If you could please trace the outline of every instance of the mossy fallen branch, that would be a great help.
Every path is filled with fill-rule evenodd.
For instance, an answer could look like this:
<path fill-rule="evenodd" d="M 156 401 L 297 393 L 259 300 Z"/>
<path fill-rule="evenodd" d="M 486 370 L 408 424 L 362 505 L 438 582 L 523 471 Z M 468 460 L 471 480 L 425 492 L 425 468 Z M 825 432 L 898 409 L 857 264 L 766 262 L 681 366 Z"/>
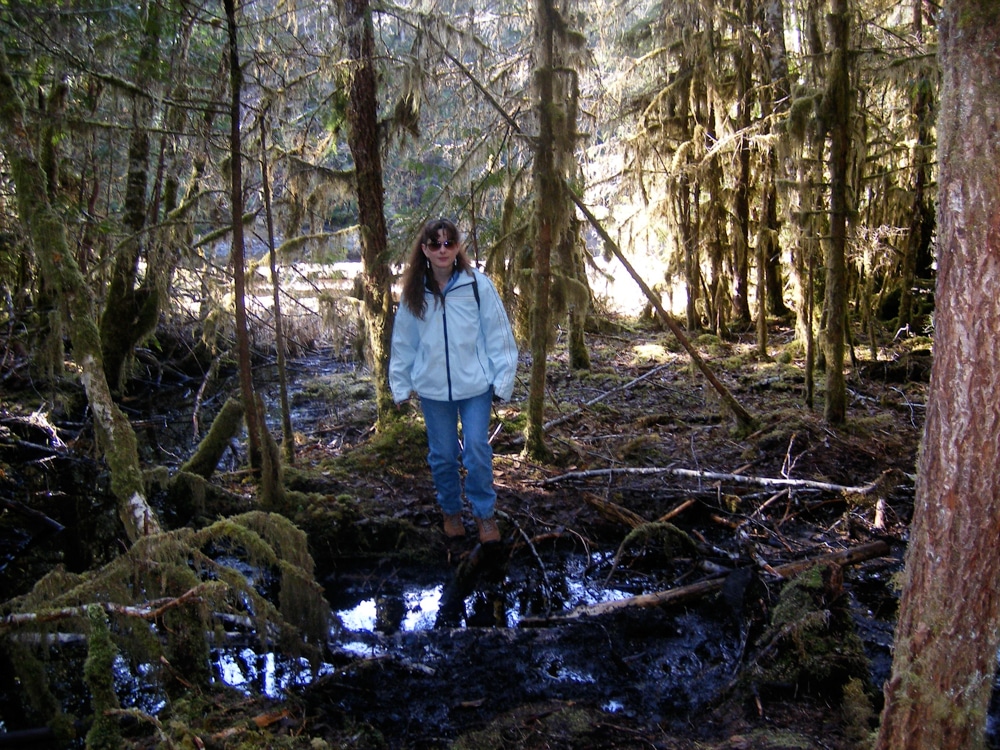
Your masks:
<path fill-rule="evenodd" d="M 69 632 L 90 633 L 93 647 L 96 621 L 105 622 L 111 641 L 109 647 L 125 656 L 128 663 L 168 666 L 158 674 L 161 681 L 181 676 L 183 685 L 206 685 L 211 676 L 209 642 L 230 623 L 239 622 L 264 646 L 317 660 L 328 633 L 329 607 L 314 576 L 314 565 L 304 533 L 283 516 L 256 511 L 223 519 L 200 530 L 185 528 L 142 538 L 125 553 L 99 570 L 80 575 L 57 569 L 39 581 L 31 592 L 0 605 L 0 646 L 6 650 L 21 681 L 31 683 L 32 703 L 55 724 L 60 720 L 41 665 L 45 657 L 25 646 L 25 634 L 40 636 L 35 643 L 48 643 L 46 636 Z M 94 666 L 88 674 L 88 683 L 100 684 Z M 93 663 L 108 664 L 107 658 Z"/>

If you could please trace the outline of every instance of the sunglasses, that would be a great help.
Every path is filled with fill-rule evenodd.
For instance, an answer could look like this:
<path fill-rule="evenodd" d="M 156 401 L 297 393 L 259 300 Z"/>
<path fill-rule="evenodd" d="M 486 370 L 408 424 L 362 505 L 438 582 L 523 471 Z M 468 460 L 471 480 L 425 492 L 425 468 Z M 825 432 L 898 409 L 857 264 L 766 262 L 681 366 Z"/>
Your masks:
<path fill-rule="evenodd" d="M 423 243 L 425 247 L 436 250 L 442 247 L 449 248 L 457 244 L 455 241 L 447 240 L 443 242 L 431 241 Z"/>

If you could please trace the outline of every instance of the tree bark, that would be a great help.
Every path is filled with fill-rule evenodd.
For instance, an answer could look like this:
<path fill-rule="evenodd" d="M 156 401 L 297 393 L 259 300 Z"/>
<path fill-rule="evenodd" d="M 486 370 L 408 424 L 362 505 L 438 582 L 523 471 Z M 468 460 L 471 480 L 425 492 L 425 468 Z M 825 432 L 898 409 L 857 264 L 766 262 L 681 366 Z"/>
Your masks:
<path fill-rule="evenodd" d="M 950 0 L 941 14 L 939 49 L 942 84 L 938 124 L 939 204 L 940 225 L 934 360 L 899 619 L 896 630 L 893 670 L 885 689 L 886 701 L 876 748 L 882 750 L 982 748 L 1000 637 L 1000 556 L 996 553 L 1000 528 L 1000 377 L 995 366 L 1000 359 L 1000 300 L 996 283 L 1000 276 L 1000 144 L 994 136 L 1000 126 L 1000 6 L 975 0 Z"/>
<path fill-rule="evenodd" d="M 285 358 L 286 340 L 280 301 L 281 295 L 280 275 L 277 266 L 275 232 L 269 167 L 268 162 L 268 123 L 270 115 L 270 108 L 266 107 L 260 119 L 261 179 L 267 230 L 269 264 L 273 295 L 272 305 L 275 334 L 276 361 L 279 384 L 279 398 L 281 413 L 282 439 L 282 454 L 288 465 L 295 465 L 295 445 L 288 393 L 287 370 Z"/>
<path fill-rule="evenodd" d="M 131 541 L 160 531 L 159 522 L 147 499 L 134 430 L 127 418 L 115 404 L 104 371 L 99 333 L 93 313 L 94 302 L 68 244 L 66 227 L 48 200 L 46 189 L 46 175 L 37 160 L 25 126 L 24 107 L 8 71 L 5 46 L 0 40 L 0 146 L 5 154 L 16 189 L 21 220 L 26 225 L 47 286 L 56 297 L 64 301 L 69 312 L 69 330 L 74 356 L 82 371 L 81 377 L 94 418 L 101 447 L 108 462 L 120 518 Z"/>
<path fill-rule="evenodd" d="M 230 117 L 230 192 L 232 220 L 232 254 L 239 375 L 244 411 L 244 417 L 247 428 L 250 464 L 253 469 L 259 470 L 261 466 L 261 427 L 255 407 L 256 402 L 252 374 L 252 368 L 246 310 L 245 251 L 243 224 L 244 201 L 242 180 L 241 117 L 242 76 L 238 44 L 238 28 L 235 13 L 235 0 L 224 0 L 228 31 L 229 67 L 231 90 Z"/>
<path fill-rule="evenodd" d="M 388 365 L 392 331 L 392 310 L 391 273 L 387 257 L 387 231 L 384 213 L 383 174 L 379 142 L 377 87 L 374 59 L 374 34 L 369 0 L 342 0 L 340 8 L 352 66 L 347 114 L 349 126 L 348 141 L 354 162 L 357 187 L 360 238 L 363 274 L 363 310 L 370 348 L 378 423 L 382 425 L 396 414 L 388 384 Z"/>
<path fill-rule="evenodd" d="M 833 57 L 829 72 L 829 86 L 825 95 L 831 140 L 830 159 L 830 175 L 831 185 L 830 208 L 831 237 L 826 244 L 826 284 L 824 310 L 826 322 L 823 339 L 826 364 L 826 387 L 824 417 L 829 424 L 842 424 L 846 418 L 846 383 L 843 370 L 844 365 L 847 305 L 846 251 L 848 200 L 848 160 L 850 145 L 851 86 L 849 71 L 849 17 L 848 0 L 833 0 L 830 17 Z"/>
<path fill-rule="evenodd" d="M 535 0 L 535 38 L 537 106 L 539 129 L 534 155 L 533 176 L 535 187 L 535 213 L 536 232 L 532 273 L 531 350 L 532 359 L 527 408 L 528 419 L 525 434 L 525 451 L 528 456 L 542 457 L 547 454 L 544 436 L 544 416 L 546 359 L 549 335 L 551 272 L 550 264 L 552 251 L 558 241 L 560 227 L 556 219 L 562 194 L 562 181 L 557 173 L 554 157 L 553 86 L 554 7 L 551 0 Z"/>

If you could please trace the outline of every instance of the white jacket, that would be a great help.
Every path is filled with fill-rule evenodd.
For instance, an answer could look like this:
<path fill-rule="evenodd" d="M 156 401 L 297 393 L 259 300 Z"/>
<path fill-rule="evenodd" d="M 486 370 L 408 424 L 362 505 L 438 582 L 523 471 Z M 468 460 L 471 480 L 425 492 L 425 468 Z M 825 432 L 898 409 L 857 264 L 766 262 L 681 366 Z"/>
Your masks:
<path fill-rule="evenodd" d="M 427 304 L 423 319 L 418 319 L 404 302 L 399 303 L 394 322 L 389 369 L 389 382 L 394 401 L 399 404 L 415 392 L 420 397 L 440 401 L 462 400 L 483 394 L 492 386 L 496 397 L 508 401 L 513 390 L 518 354 L 510 323 L 496 288 L 487 276 L 476 270 L 453 277 L 440 298 L 429 289 L 425 293 Z"/>

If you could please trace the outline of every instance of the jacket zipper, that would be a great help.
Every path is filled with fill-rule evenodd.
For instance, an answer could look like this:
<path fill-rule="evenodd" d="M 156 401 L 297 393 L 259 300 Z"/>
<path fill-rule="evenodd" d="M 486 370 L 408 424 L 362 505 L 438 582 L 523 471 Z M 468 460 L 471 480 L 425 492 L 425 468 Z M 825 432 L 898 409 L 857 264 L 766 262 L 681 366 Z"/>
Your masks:
<path fill-rule="evenodd" d="M 453 401 L 451 370 L 450 365 L 450 351 L 448 341 L 447 312 L 446 300 L 447 294 L 454 290 L 469 285 L 465 284 L 457 284 L 451 288 L 446 292 L 441 293 L 443 337 L 444 341 L 445 357 L 446 377 L 448 389 L 448 400 Z M 478 292 L 474 292 L 476 295 L 478 304 Z"/>
<path fill-rule="evenodd" d="M 448 333 L 446 308 L 446 295 L 442 293 L 442 319 L 445 356 L 446 376 L 448 388 L 448 400 L 452 402 L 452 382 L 450 364 L 450 353 L 448 339 Z"/>

